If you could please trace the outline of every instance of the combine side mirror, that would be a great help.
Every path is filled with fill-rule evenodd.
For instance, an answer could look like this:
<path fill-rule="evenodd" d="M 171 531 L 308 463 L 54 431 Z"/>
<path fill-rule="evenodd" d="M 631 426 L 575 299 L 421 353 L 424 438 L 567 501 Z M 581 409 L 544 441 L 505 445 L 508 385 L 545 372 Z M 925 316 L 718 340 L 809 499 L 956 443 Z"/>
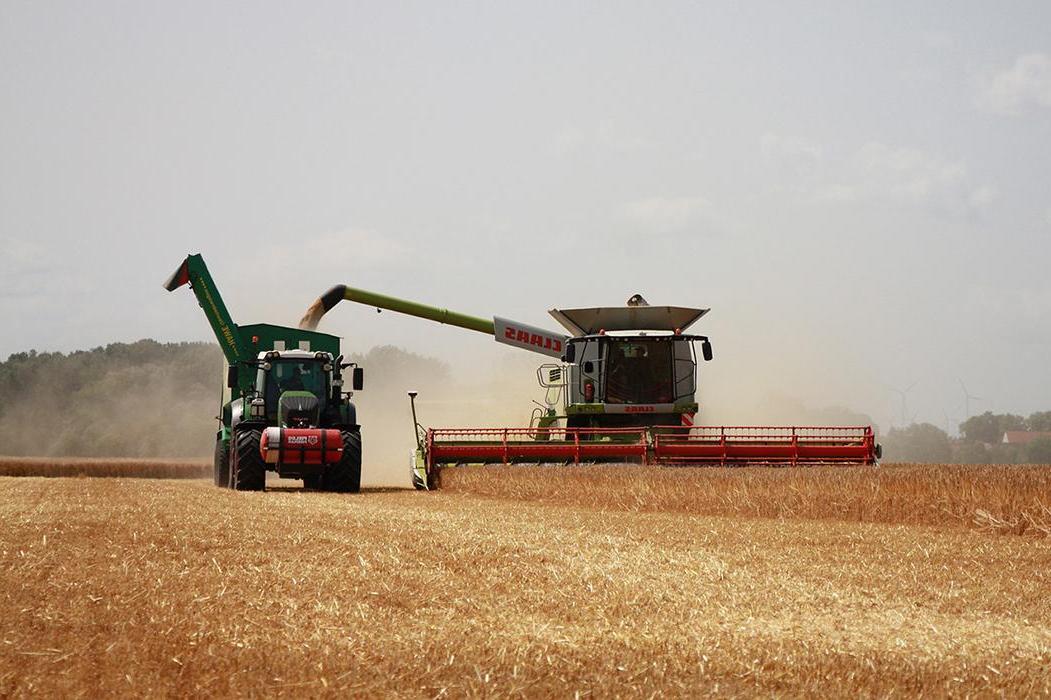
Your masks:
<path fill-rule="evenodd" d="M 702 347 L 702 356 L 705 361 L 711 361 L 713 357 L 712 348 L 710 342 L 706 339 L 702 341 L 701 349 Z"/>
<path fill-rule="evenodd" d="M 571 364 L 575 362 L 575 357 L 576 351 L 574 343 L 568 343 L 566 346 L 564 361 Z"/>
<path fill-rule="evenodd" d="M 353 390 L 358 391 L 363 389 L 363 377 L 364 375 L 363 368 L 359 367 L 353 368 L 352 383 Z"/>
<path fill-rule="evenodd" d="M 239 373 L 237 365 L 232 365 L 228 367 L 227 376 L 227 387 L 234 390 L 238 385 Z"/>

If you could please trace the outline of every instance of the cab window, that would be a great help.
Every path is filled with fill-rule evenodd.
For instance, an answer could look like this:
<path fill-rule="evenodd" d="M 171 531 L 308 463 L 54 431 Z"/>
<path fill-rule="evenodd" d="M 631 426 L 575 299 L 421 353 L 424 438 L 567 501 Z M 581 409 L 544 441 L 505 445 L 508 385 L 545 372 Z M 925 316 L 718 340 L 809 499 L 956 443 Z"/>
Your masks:
<path fill-rule="evenodd" d="M 606 402 L 611 403 L 669 403 L 674 401 L 672 343 L 649 339 L 632 338 L 621 341 L 610 341 L 607 347 L 607 361 Z"/>
<path fill-rule="evenodd" d="M 276 414 L 277 408 L 277 401 L 281 393 L 288 391 L 306 391 L 316 395 L 324 407 L 328 393 L 327 376 L 323 370 L 320 362 L 314 361 L 280 360 L 273 362 L 266 378 L 266 399 L 267 412 Z"/>

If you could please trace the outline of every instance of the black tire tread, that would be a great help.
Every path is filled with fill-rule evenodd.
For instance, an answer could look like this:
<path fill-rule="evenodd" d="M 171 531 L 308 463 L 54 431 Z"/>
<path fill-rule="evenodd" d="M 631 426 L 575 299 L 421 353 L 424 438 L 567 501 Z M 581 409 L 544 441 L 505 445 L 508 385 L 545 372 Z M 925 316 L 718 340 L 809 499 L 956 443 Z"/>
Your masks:
<path fill-rule="evenodd" d="M 231 465 L 231 473 L 233 488 L 240 491 L 265 491 L 265 484 L 266 466 L 260 453 L 260 446 L 261 432 L 257 430 L 245 430 L 235 433 L 234 442 L 234 459 Z"/>
<path fill-rule="evenodd" d="M 219 487 L 226 488 L 229 486 L 229 479 L 230 457 L 227 445 L 223 442 L 221 438 L 217 438 L 214 454 L 213 470 L 214 480 L 214 484 Z"/>
<path fill-rule="evenodd" d="M 327 468 L 321 479 L 321 488 L 327 491 L 343 493 L 356 493 L 360 491 L 362 451 L 360 429 L 346 429 L 341 431 L 344 450 L 340 462 Z"/>

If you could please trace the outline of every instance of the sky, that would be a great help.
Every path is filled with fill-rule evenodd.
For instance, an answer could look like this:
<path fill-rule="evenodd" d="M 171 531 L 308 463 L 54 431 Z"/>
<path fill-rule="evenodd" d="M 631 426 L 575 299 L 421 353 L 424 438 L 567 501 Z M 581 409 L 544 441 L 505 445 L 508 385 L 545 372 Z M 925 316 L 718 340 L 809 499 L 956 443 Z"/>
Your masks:
<path fill-rule="evenodd" d="M 695 329 L 712 337 L 716 360 L 702 368 L 701 406 L 747 409 L 779 396 L 867 413 L 883 426 L 923 419 L 951 429 L 965 417 L 964 383 L 972 412 L 1051 410 L 1051 4 L 971 2 L 440 2 L 0 2 L 0 359 L 24 350 L 65 351 L 149 337 L 164 341 L 211 339 L 208 325 L 189 292 L 166 293 L 160 285 L 190 251 L 203 253 L 236 321 L 294 324 L 311 300 L 340 282 L 483 316 L 499 315 L 554 329 L 550 308 L 619 304 L 638 291 L 652 303 L 712 308 Z M 499 371 L 517 351 L 468 332 L 345 304 L 328 315 L 320 328 L 344 336 L 351 351 L 389 343 L 444 360 L 462 375 Z"/>

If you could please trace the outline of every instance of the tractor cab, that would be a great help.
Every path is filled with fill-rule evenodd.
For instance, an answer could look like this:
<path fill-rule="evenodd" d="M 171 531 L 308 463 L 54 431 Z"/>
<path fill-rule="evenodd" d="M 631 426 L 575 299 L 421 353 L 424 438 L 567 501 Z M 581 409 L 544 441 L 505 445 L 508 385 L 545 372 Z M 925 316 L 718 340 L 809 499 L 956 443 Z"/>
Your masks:
<path fill-rule="evenodd" d="M 334 409 L 337 413 L 343 400 L 341 366 L 336 365 L 341 358 L 333 358 L 329 352 L 312 352 L 304 350 L 259 352 L 255 385 L 256 397 L 252 400 L 253 415 L 265 418 L 268 424 L 296 428 L 314 427 L 330 421 L 324 419 Z M 352 386 L 356 391 L 362 387 L 362 370 L 355 366 Z"/>
<path fill-rule="evenodd" d="M 320 417 L 327 407 L 331 397 L 333 367 L 331 355 L 327 353 L 311 353 L 306 351 L 294 350 L 293 351 L 260 353 L 260 363 L 257 371 L 256 388 L 264 404 L 267 422 L 285 427 L 313 427 L 319 425 Z"/>

